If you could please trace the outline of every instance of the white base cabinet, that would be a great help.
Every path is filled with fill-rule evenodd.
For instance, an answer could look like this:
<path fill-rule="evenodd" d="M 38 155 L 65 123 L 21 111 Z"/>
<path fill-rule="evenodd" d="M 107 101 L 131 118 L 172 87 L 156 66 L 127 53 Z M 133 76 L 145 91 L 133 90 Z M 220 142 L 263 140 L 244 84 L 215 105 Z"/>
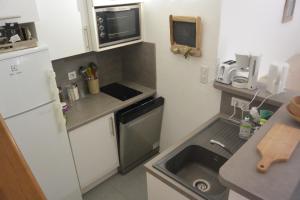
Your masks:
<path fill-rule="evenodd" d="M 166 184 L 152 175 L 148 173 L 146 173 L 147 175 L 147 184 L 148 200 L 189 200 L 189 199 L 174 189 L 170 187 Z M 245 197 L 231 190 L 230 189 L 228 200 L 250 200 Z"/>
<path fill-rule="evenodd" d="M 241 196 L 241 195 L 237 193 L 232 190 L 230 190 L 229 195 L 229 196 L 228 200 L 250 200 L 246 198 L 247 197 Z"/>
<path fill-rule="evenodd" d="M 78 176 L 82 192 L 84 193 L 96 185 L 116 172 L 119 164 L 116 135 L 114 123 L 114 115 L 110 114 L 80 127 L 74 130 L 69 132 L 69 136 Z"/>
<path fill-rule="evenodd" d="M 170 187 L 152 175 L 148 173 L 147 174 L 147 184 L 148 200 L 189 200 L 189 199 L 174 189 Z"/>

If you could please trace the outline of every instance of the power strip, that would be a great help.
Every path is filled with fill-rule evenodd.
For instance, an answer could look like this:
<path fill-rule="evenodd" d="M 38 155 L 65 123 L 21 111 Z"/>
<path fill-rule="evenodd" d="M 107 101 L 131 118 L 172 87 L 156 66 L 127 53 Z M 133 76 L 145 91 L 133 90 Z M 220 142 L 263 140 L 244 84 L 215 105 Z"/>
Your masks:
<path fill-rule="evenodd" d="M 232 97 L 231 102 L 231 106 L 234 106 L 243 110 L 249 110 L 249 105 L 250 101 L 243 100 L 235 97 Z"/>

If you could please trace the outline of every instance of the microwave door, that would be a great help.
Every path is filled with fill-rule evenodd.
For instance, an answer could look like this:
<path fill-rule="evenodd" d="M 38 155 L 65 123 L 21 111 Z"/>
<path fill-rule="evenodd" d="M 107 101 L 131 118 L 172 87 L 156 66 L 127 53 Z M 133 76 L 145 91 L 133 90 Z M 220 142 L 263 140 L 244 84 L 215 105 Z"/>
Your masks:
<path fill-rule="evenodd" d="M 108 17 L 107 21 L 108 27 L 108 36 L 109 40 L 116 40 L 123 39 L 129 37 L 134 36 L 139 34 L 137 30 L 138 27 L 136 27 L 135 18 L 134 14 L 132 12 L 128 12 L 124 11 L 121 13 L 116 13 L 109 17 Z"/>
<path fill-rule="evenodd" d="M 101 47 L 107 46 L 124 42 L 140 39 L 140 16 L 139 7 L 133 6 L 132 8 L 120 9 L 116 7 L 110 9 L 106 8 L 96 10 L 99 40 L 100 46 Z"/>

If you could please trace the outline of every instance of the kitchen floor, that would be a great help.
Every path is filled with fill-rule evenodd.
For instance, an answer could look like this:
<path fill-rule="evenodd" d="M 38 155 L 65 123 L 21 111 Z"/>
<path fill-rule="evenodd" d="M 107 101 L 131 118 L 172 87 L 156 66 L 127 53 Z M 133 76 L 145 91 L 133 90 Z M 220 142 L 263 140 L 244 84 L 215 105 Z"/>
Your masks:
<path fill-rule="evenodd" d="M 147 200 L 146 174 L 145 167 L 141 165 L 136 168 L 125 175 L 117 174 L 88 192 L 83 196 L 83 200 Z"/>

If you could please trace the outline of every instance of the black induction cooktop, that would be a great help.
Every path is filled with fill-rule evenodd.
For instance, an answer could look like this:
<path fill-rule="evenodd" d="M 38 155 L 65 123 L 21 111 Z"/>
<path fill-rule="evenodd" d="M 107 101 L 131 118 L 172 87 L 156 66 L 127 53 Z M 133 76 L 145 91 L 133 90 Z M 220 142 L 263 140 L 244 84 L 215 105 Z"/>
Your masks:
<path fill-rule="evenodd" d="M 142 92 L 136 90 L 123 85 L 118 83 L 113 83 L 108 85 L 107 85 L 101 88 L 101 92 L 105 93 L 120 100 L 125 101 L 138 95 L 142 94 Z"/>

